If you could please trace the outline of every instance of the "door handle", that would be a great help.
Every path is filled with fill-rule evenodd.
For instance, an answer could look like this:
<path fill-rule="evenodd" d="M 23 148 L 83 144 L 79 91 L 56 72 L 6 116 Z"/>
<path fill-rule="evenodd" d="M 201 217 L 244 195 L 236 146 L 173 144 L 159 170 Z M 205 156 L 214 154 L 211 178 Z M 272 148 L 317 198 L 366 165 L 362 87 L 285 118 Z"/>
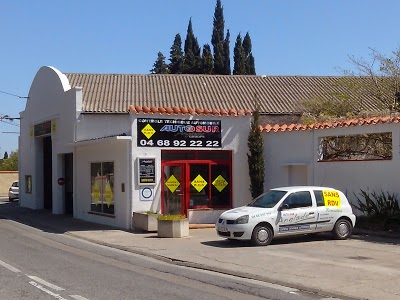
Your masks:
<path fill-rule="evenodd" d="M 314 215 L 314 212 L 310 212 L 309 215 Z"/>

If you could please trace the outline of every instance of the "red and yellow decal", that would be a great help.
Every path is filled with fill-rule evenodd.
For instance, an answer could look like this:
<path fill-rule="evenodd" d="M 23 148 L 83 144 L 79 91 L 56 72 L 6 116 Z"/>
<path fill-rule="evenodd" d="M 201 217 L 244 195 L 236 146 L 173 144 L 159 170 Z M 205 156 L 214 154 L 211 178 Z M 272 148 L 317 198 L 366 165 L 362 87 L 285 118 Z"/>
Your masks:
<path fill-rule="evenodd" d="M 340 196 L 338 192 L 334 190 L 322 190 L 325 207 L 326 206 L 330 206 L 341 207 Z"/>

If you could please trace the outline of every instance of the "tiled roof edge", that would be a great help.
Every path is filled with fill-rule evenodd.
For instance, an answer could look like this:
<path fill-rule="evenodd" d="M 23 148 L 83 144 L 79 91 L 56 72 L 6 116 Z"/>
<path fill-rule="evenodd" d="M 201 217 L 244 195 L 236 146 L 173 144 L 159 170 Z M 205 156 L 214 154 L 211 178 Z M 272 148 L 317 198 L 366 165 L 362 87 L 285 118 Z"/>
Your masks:
<path fill-rule="evenodd" d="M 157 114 L 164 115 L 162 114 L 171 115 L 176 115 L 180 114 L 185 115 L 187 114 L 192 115 L 201 115 L 224 116 L 241 116 L 250 115 L 253 113 L 249 110 L 239 110 L 237 111 L 233 109 L 226 110 L 224 109 L 219 110 L 215 109 L 210 110 L 208 109 L 194 108 L 196 109 L 190 108 L 180 107 L 160 107 L 150 106 L 152 107 L 144 106 L 135 106 L 131 105 L 129 108 L 129 112 L 135 113 L 137 114 L 141 113 L 148 114 Z"/>
<path fill-rule="evenodd" d="M 359 118 L 349 119 L 350 120 L 322 122 L 311 124 L 285 124 L 281 125 L 277 124 L 274 125 L 268 124 L 261 128 L 263 132 L 274 132 L 297 131 L 325 129 L 345 127 L 359 126 L 381 124 L 400 123 L 400 116 L 387 116 L 385 117 Z"/>

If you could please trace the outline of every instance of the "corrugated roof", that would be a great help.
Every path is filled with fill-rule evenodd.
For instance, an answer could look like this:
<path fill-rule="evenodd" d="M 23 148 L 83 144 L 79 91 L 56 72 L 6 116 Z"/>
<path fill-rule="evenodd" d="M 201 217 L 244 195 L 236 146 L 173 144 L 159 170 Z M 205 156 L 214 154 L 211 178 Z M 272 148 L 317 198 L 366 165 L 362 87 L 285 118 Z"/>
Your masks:
<path fill-rule="evenodd" d="M 326 129 L 342 127 L 362 126 L 369 125 L 381 124 L 400 123 L 400 116 L 387 116 L 385 117 L 359 118 L 349 119 L 350 120 L 337 121 L 325 122 L 310 124 L 309 125 L 303 124 L 294 124 L 286 125 L 288 124 L 281 125 L 277 124 L 273 125 L 268 124 L 268 125 L 260 127 L 261 131 L 270 132 L 275 132 L 298 131 L 311 130 Z"/>
<path fill-rule="evenodd" d="M 342 77 L 300 76 L 259 76 L 225 75 L 197 75 L 187 74 L 171 75 L 149 74 L 145 75 L 125 74 L 91 74 L 65 73 L 72 87 L 83 87 L 83 112 L 92 113 L 122 113 L 129 112 L 131 106 L 165 108 L 177 108 L 224 111 L 242 111 L 253 110 L 255 96 L 260 100 L 260 111 L 264 113 L 285 114 L 299 113 L 301 109 L 299 102 L 303 100 L 327 96 L 328 92 L 337 90 L 335 83 Z M 376 99 L 365 99 L 366 109 L 376 110 Z"/>

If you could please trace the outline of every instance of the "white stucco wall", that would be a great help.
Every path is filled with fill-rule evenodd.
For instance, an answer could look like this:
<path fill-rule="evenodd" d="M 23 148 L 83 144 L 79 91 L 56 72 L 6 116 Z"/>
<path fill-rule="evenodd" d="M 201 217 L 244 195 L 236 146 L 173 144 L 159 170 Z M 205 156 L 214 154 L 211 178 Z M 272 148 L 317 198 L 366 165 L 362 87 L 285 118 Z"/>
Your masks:
<path fill-rule="evenodd" d="M 368 191 L 374 190 L 379 193 L 381 190 L 400 194 L 400 187 L 397 173 L 400 168 L 400 157 L 399 153 L 400 135 L 400 125 L 394 124 L 381 124 L 338 128 L 301 131 L 292 131 L 264 133 L 265 152 L 266 164 L 266 188 L 289 185 L 289 169 L 296 166 L 304 166 L 307 171 L 307 185 L 328 186 L 336 188 L 344 192 L 352 202 L 356 201 L 354 194 L 359 194 L 360 189 Z M 392 136 L 393 156 L 392 160 L 354 161 L 318 162 L 318 150 L 320 138 L 327 136 L 348 135 L 367 133 L 377 133 L 380 132 L 392 132 Z"/>
<path fill-rule="evenodd" d="M 129 161 L 129 156 L 131 144 L 131 137 L 114 137 L 99 140 L 83 142 L 77 144 L 75 154 L 75 183 L 76 199 L 74 207 L 74 217 L 92 222 L 128 229 L 131 227 L 131 206 L 129 201 L 131 186 L 131 173 Z M 91 169 L 90 164 L 97 162 L 114 162 L 114 168 L 114 216 L 109 216 L 99 215 L 91 213 Z M 122 185 L 125 186 L 123 192 Z"/>
<path fill-rule="evenodd" d="M 171 115 L 173 116 L 147 114 L 149 115 L 141 115 L 131 114 L 132 122 L 132 154 L 133 186 L 131 195 L 133 211 L 143 211 L 152 210 L 159 211 L 161 206 L 160 200 L 161 198 L 161 150 L 164 148 L 152 147 L 137 147 L 137 117 L 144 118 L 183 119 L 206 120 L 214 120 L 218 117 L 209 116 Z M 249 189 L 250 182 L 249 179 L 247 159 L 247 139 L 251 120 L 251 116 L 230 117 L 225 116 L 217 118 L 221 120 L 222 134 L 222 146 L 219 150 L 233 150 L 233 156 L 232 166 L 233 202 L 234 207 L 246 204 L 251 200 L 251 195 Z M 140 187 L 137 182 L 136 176 L 137 172 L 137 164 L 136 162 L 139 157 L 156 157 L 156 177 L 157 183 L 154 187 L 155 195 L 155 200 L 151 202 L 147 201 L 140 201 L 139 195 Z M 190 223 L 214 223 L 220 214 L 223 210 L 219 210 L 203 211 L 189 210 L 189 219 Z M 172 147 L 164 149 L 173 150 L 212 150 L 209 148 L 181 148 L 183 147 L 176 148 Z"/>
<path fill-rule="evenodd" d="M 61 177 L 61 158 L 60 154 L 73 152 L 72 144 L 75 138 L 75 120 L 81 109 L 82 95 L 81 89 L 77 88 L 71 89 L 67 79 L 64 74 L 51 67 L 42 67 L 37 73 L 32 83 L 29 93 L 29 97 L 24 111 L 20 113 L 21 119 L 21 132 L 19 149 L 20 195 L 20 205 L 26 207 L 37 209 L 43 208 L 43 175 L 41 169 L 43 162 L 41 155 L 42 151 L 42 139 L 33 136 L 33 129 L 35 125 L 48 121 L 51 121 L 54 126 L 51 133 L 52 141 L 52 165 L 53 213 L 62 213 L 64 208 L 62 200 L 63 194 L 63 187 L 57 184 L 57 178 Z M 32 175 L 32 194 L 26 194 L 25 192 L 25 175 Z"/>
<path fill-rule="evenodd" d="M 117 135 L 126 134 L 127 136 L 131 135 L 131 130 L 130 119 L 129 114 L 126 113 L 122 114 L 80 114 L 76 124 L 76 141 L 88 140 L 93 139 L 100 138 Z"/>

